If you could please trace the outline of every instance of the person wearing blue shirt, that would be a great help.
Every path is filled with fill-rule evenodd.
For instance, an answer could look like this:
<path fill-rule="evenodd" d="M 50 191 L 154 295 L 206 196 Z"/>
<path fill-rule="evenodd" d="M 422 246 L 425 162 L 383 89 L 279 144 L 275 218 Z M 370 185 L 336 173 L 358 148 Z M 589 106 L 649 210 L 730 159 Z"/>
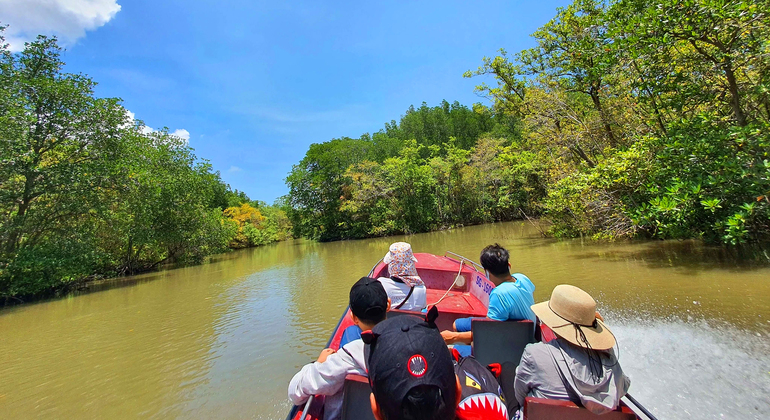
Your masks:
<path fill-rule="evenodd" d="M 497 243 L 483 248 L 480 259 L 482 267 L 487 271 L 487 276 L 496 286 L 490 294 L 487 316 L 488 319 L 499 321 L 518 320 L 529 320 L 536 321 L 536 317 L 530 308 L 534 303 L 534 294 L 535 287 L 531 280 L 523 274 L 519 273 L 510 274 L 509 252 Z M 471 322 L 473 317 L 456 319 L 454 326 L 454 331 L 443 331 L 442 335 L 447 344 L 468 344 L 472 343 Z M 455 347 L 461 354 L 465 353 L 470 354 L 470 346 L 455 345 Z"/>

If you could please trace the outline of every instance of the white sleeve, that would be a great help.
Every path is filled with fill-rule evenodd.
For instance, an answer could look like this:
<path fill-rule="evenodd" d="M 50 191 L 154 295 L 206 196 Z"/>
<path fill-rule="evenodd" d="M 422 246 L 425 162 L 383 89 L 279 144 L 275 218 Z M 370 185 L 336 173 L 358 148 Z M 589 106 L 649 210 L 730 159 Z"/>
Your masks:
<path fill-rule="evenodd" d="M 291 380 L 288 389 L 288 396 L 294 405 L 299 405 L 303 403 L 312 395 L 333 395 L 340 391 L 343 387 L 345 378 L 348 373 L 360 373 L 360 369 L 352 357 L 343 350 L 339 350 L 338 352 L 330 355 L 324 363 L 313 362 L 304 366 Z"/>

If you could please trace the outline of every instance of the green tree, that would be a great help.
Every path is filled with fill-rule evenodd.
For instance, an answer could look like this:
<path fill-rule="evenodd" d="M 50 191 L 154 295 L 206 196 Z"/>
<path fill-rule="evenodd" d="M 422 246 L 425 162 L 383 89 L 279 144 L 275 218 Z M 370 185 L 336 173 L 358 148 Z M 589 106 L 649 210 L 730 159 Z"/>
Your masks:
<path fill-rule="evenodd" d="M 712 110 L 731 116 L 738 125 L 743 126 L 763 112 L 765 119 L 770 118 L 770 107 L 768 103 L 768 67 L 767 40 L 770 33 L 770 3 L 766 0 L 755 1 L 695 0 L 684 1 L 666 0 L 647 1 L 635 0 L 622 0 L 613 6 L 612 16 L 619 47 L 629 57 L 639 75 L 637 82 L 641 94 L 666 102 L 660 106 L 690 110 L 694 113 Z"/>
<path fill-rule="evenodd" d="M 204 256 L 225 250 L 229 241 L 236 233 L 236 227 L 222 221 L 222 209 L 213 205 L 216 196 L 221 193 L 222 185 L 218 173 L 212 172 L 211 165 L 197 158 L 184 140 L 171 135 L 165 130 L 143 134 L 138 127 L 133 127 L 124 134 L 128 140 L 128 152 L 118 161 L 114 162 L 120 170 L 119 186 L 111 195 L 107 195 L 102 199 L 111 205 L 109 214 L 104 218 L 102 229 L 107 232 L 106 238 L 109 244 L 104 246 L 119 273 L 133 273 L 154 268 L 165 262 L 199 262 Z"/>
<path fill-rule="evenodd" d="M 345 172 L 350 165 L 363 161 L 371 143 L 358 139 L 342 138 L 319 144 L 312 144 L 305 156 L 292 170 L 286 180 L 289 187 L 289 204 L 291 208 L 290 217 L 294 226 L 296 236 L 303 236 L 323 240 L 330 240 L 346 237 L 344 216 L 339 210 L 343 193 L 343 179 Z"/>
<path fill-rule="evenodd" d="M 61 226 L 59 222 L 78 217 L 88 212 L 96 204 L 99 189 L 108 185 L 111 168 L 109 164 L 121 154 L 124 149 L 120 126 L 126 122 L 126 114 L 117 99 L 100 99 L 93 96 L 94 82 L 84 76 L 61 73 L 60 49 L 54 39 L 40 37 L 34 42 L 28 43 L 22 53 L 12 55 L 3 50 L 0 83 L 3 87 L 0 99 L 0 127 L 3 144 L 0 157 L 0 200 L 5 206 L 0 224 L 0 245 L 4 252 L 11 255 L 27 245 L 33 245 L 47 234 Z"/>
<path fill-rule="evenodd" d="M 117 100 L 97 98 L 93 96 L 94 81 L 83 75 L 62 73 L 61 50 L 55 39 L 40 36 L 17 54 L 10 54 L 4 41 L 0 54 L 0 176 L 0 295 L 12 295 L 22 292 L 39 292 L 47 287 L 46 281 L 59 281 L 87 274 L 99 256 L 82 248 L 93 241 L 93 232 L 87 223 L 107 210 L 99 198 L 102 191 L 111 187 L 113 168 L 111 164 L 125 152 L 125 145 L 121 127 L 127 123 L 126 113 Z M 40 265 L 40 250 L 46 248 L 50 253 L 47 268 Z M 43 277 L 28 276 L 40 268 L 46 272 Z"/>
<path fill-rule="evenodd" d="M 133 273 L 156 268 L 162 264 L 199 262 L 207 255 L 227 249 L 227 244 L 239 233 L 237 224 L 222 215 L 229 202 L 254 203 L 267 215 L 247 236 L 253 246 L 287 238 L 290 225 L 282 209 L 250 201 L 243 192 L 231 191 L 207 161 L 197 158 L 185 140 L 169 134 L 167 129 L 148 132 L 141 122 L 131 120 L 117 98 L 96 98 L 93 91 L 96 82 L 84 75 L 65 73 L 55 38 L 39 37 L 21 52 L 12 54 L 0 38 L 0 94 L 0 272 L 0 297 L 16 299 L 59 291 L 90 277 Z"/>

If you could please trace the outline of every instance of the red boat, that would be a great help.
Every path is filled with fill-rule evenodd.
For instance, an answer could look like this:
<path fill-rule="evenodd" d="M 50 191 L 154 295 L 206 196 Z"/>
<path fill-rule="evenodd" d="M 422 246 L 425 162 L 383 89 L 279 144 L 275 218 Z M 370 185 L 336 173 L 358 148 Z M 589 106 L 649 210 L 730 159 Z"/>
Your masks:
<path fill-rule="evenodd" d="M 426 286 L 428 307 L 437 305 L 440 315 L 436 321 L 440 330 L 452 329 L 453 322 L 457 319 L 471 316 L 486 317 L 490 293 L 495 286 L 486 276 L 480 265 L 462 256 L 449 252 L 442 256 L 425 253 L 416 253 L 416 269 Z M 501 322 L 485 320 L 473 320 L 472 325 L 474 340 L 473 354 L 484 365 L 491 363 L 513 363 L 513 368 L 518 365 L 525 345 L 540 340 L 550 340 L 555 336 L 547 327 L 534 329 L 531 321 L 513 321 Z M 529 420 L 572 419 L 628 420 L 643 419 L 622 401 L 619 410 L 599 416 L 570 402 L 531 398 L 526 399 L 524 418 Z M 371 412 L 369 399 L 370 389 L 366 378 L 355 375 L 348 375 L 344 388 L 342 420 L 357 420 L 374 419 Z M 324 396 L 314 396 L 305 405 L 293 407 L 286 420 L 322 420 Z M 353 323 L 348 307 L 344 312 L 326 346 L 338 351 L 343 331 Z M 371 270 L 369 277 L 388 277 L 388 266 L 380 261 Z M 409 314 L 425 316 L 419 312 L 393 310 L 388 313 L 388 317 Z M 646 411 L 632 399 L 641 411 Z M 654 419 L 650 413 L 647 418 Z"/>

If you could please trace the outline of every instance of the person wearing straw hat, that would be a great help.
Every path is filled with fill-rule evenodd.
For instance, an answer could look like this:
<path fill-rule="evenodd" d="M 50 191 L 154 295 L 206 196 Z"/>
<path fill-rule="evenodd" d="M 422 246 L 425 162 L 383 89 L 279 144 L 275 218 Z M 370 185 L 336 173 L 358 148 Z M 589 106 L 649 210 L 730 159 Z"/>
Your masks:
<path fill-rule="evenodd" d="M 411 244 L 404 242 L 397 242 L 390 245 L 388 253 L 383 257 L 383 262 L 388 265 L 389 277 L 383 277 L 377 278 L 382 284 L 391 300 L 393 309 L 420 311 L 427 307 L 427 293 L 425 285 L 417 272 L 415 264 L 417 260 L 412 251 Z"/>
<path fill-rule="evenodd" d="M 623 372 L 614 351 L 616 340 L 609 328 L 597 317 L 596 302 L 589 294 L 577 287 L 569 285 L 559 285 L 554 288 L 549 301 L 536 304 L 531 307 L 541 322 L 555 333 L 556 338 L 550 341 L 527 345 L 515 374 L 514 387 L 516 399 L 522 408 L 527 396 L 571 401 L 584 407 L 596 414 L 602 414 L 616 409 L 621 399 L 626 393 L 630 385 L 630 380 Z"/>

